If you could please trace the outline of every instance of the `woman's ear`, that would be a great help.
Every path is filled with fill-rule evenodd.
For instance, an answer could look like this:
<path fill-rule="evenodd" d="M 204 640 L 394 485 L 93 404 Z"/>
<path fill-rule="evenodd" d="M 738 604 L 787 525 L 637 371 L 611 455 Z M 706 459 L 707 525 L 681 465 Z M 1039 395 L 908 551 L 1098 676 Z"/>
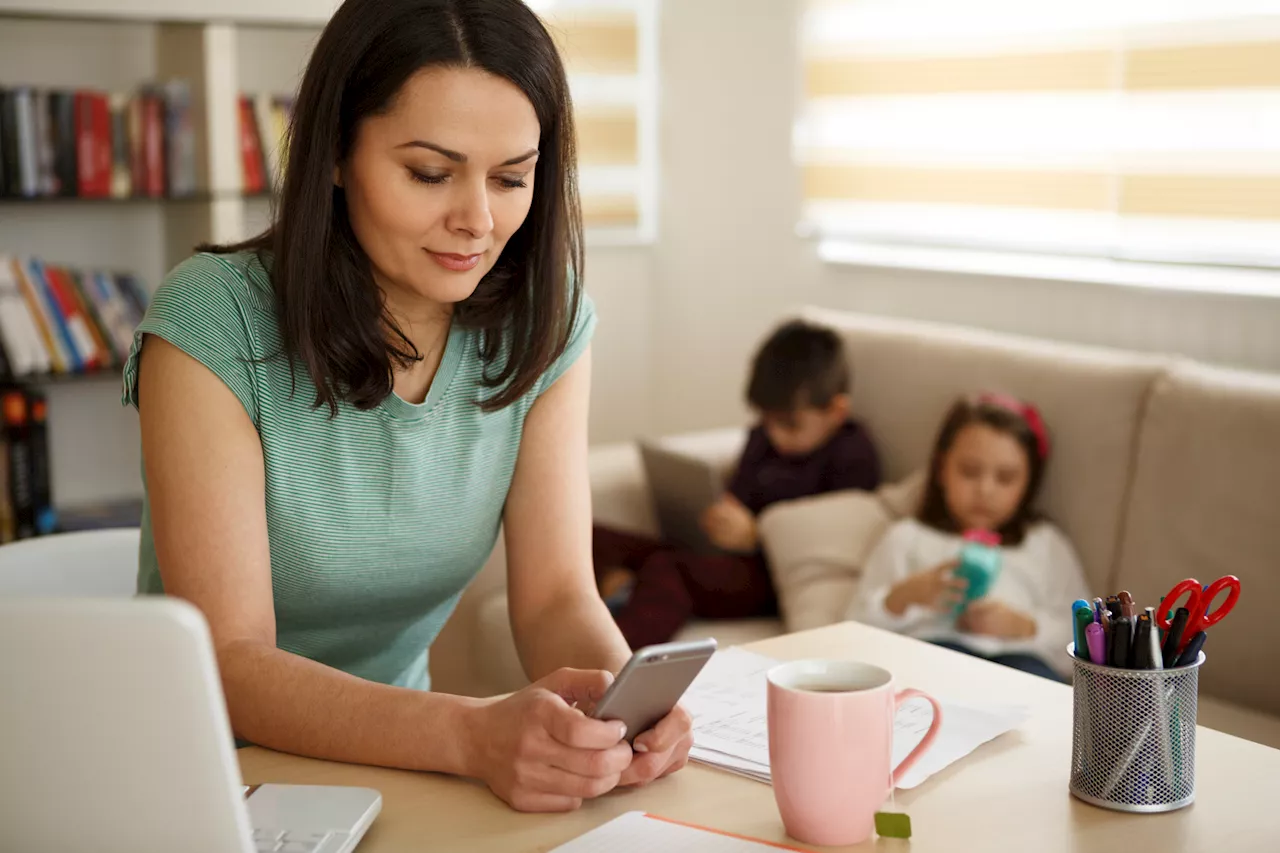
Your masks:
<path fill-rule="evenodd" d="M 344 186 L 342 172 L 340 164 L 335 164 L 333 171 L 333 183 L 336 187 L 343 188 Z"/>
<path fill-rule="evenodd" d="M 849 393 L 841 393 L 834 396 L 828 404 L 827 409 L 828 415 L 834 420 L 843 420 L 850 416 L 851 408 L 851 399 Z"/>

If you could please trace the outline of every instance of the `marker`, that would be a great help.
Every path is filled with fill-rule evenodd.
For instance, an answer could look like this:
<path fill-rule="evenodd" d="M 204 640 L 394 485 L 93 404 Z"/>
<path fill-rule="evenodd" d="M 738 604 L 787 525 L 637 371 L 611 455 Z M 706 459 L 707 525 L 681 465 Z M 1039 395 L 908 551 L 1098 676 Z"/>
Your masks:
<path fill-rule="evenodd" d="M 1198 631 L 1191 639 L 1186 648 L 1178 658 L 1175 664 L 1176 667 L 1181 667 L 1188 666 L 1196 662 L 1207 637 L 1205 631 Z"/>
<path fill-rule="evenodd" d="M 1131 668 L 1148 670 L 1153 668 L 1151 634 L 1153 626 L 1150 618 L 1145 614 L 1138 616 L 1138 623 L 1135 629 L 1133 642 L 1130 654 Z"/>
<path fill-rule="evenodd" d="M 1126 590 L 1119 592 L 1118 598 L 1121 604 L 1122 614 L 1132 620 L 1136 618 L 1138 614 L 1135 602 L 1131 594 Z"/>
<path fill-rule="evenodd" d="M 1114 667 L 1125 668 L 1129 666 L 1130 649 L 1132 644 L 1132 634 L 1129 622 L 1125 617 L 1121 616 L 1113 622 L 1113 628 L 1111 638 L 1109 664 Z"/>
<path fill-rule="evenodd" d="M 1095 621 L 1102 621 L 1103 615 L 1107 612 L 1101 598 L 1095 598 L 1093 605 L 1095 616 Z"/>
<path fill-rule="evenodd" d="M 1106 600 L 1106 607 L 1111 613 L 1113 620 L 1123 615 L 1123 611 L 1122 606 L 1117 596 L 1109 596 Z"/>
<path fill-rule="evenodd" d="M 1174 667 L 1179 656 L 1178 651 L 1182 641 L 1183 635 L 1190 616 L 1189 610 L 1185 607 L 1179 607 L 1176 612 L 1166 636 L 1162 652 L 1163 667 L 1167 669 Z"/>
<path fill-rule="evenodd" d="M 1149 653 L 1152 663 L 1151 668 L 1158 670 L 1163 669 L 1163 656 L 1160 641 L 1160 634 L 1158 626 L 1155 620 L 1155 609 L 1151 607 L 1145 608 L 1145 614 L 1151 625 L 1151 629 L 1149 633 Z"/>
<path fill-rule="evenodd" d="M 1074 609 L 1073 613 L 1075 644 L 1075 652 L 1077 657 L 1084 660 L 1089 660 L 1090 655 L 1087 646 L 1087 637 L 1086 628 L 1094 623 L 1091 607 L 1086 606 Z"/>
<path fill-rule="evenodd" d="M 1090 660 L 1093 664 L 1106 666 L 1107 661 L 1107 653 L 1105 635 L 1100 623 L 1092 622 L 1086 627 L 1087 642 Z"/>

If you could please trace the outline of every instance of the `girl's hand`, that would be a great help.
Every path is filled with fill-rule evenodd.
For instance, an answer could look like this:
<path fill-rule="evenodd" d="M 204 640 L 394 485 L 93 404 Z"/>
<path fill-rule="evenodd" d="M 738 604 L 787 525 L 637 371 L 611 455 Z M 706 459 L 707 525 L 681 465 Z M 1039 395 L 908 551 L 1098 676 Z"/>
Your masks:
<path fill-rule="evenodd" d="M 892 588 L 885 601 L 885 607 L 892 615 L 901 616 L 909 606 L 913 605 L 940 611 L 946 611 L 954 608 L 963 600 L 968 583 L 964 578 L 956 577 L 954 571 L 959 565 L 958 558 L 943 563 L 931 570 L 915 574 L 901 581 Z"/>
<path fill-rule="evenodd" d="M 1035 620 L 1002 602 L 988 598 L 984 598 L 971 602 L 956 624 L 961 631 L 1005 639 L 1026 639 L 1035 636 L 1037 626 Z"/>
<path fill-rule="evenodd" d="M 468 775 L 481 779 L 497 796 L 521 812 L 559 812 L 577 809 L 584 799 L 596 798 L 612 790 L 632 765 L 632 748 L 623 740 L 625 727 L 619 722 L 590 719 L 574 705 L 590 706 L 599 700 L 613 679 L 609 672 L 561 669 L 524 689 L 478 708 L 468 729 Z"/>

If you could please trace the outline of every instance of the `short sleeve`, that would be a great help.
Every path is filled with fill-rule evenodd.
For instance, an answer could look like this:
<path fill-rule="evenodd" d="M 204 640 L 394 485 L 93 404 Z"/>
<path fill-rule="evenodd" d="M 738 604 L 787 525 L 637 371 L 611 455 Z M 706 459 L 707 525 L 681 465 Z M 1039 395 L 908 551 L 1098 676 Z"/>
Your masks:
<path fill-rule="evenodd" d="M 238 398 L 253 421 L 257 426 L 258 412 L 254 378 L 254 364 L 258 359 L 247 303 L 250 285 L 244 269 L 213 254 L 198 254 L 188 259 L 171 271 L 152 298 L 142 322 L 134 332 L 132 347 L 124 369 L 123 405 L 138 406 L 138 366 L 145 335 L 154 335 L 177 347 L 212 371 Z"/>
<path fill-rule="evenodd" d="M 590 344 L 596 327 L 597 317 L 593 300 L 584 291 L 579 302 L 569 340 L 564 351 L 544 372 L 537 383 L 537 392 L 539 396 L 554 384 L 580 357 Z"/>

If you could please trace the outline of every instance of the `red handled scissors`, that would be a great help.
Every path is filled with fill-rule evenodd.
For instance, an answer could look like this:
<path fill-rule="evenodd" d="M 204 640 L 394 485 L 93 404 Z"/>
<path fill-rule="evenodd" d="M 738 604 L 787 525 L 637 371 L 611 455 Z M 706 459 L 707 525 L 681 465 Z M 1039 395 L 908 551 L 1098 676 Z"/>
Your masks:
<path fill-rule="evenodd" d="M 1202 588 L 1199 580 L 1188 578 L 1176 584 L 1161 601 L 1156 618 L 1158 626 L 1165 631 L 1169 630 L 1171 622 L 1169 617 L 1178 609 L 1177 600 L 1185 593 L 1189 594 L 1185 605 L 1189 612 L 1189 617 L 1182 636 L 1188 638 L 1219 623 L 1235 606 L 1239 597 L 1241 584 L 1237 576 L 1227 575 Z M 1209 609 L 1213 602 L 1224 589 L 1230 592 L 1223 603 L 1211 611 Z"/>

